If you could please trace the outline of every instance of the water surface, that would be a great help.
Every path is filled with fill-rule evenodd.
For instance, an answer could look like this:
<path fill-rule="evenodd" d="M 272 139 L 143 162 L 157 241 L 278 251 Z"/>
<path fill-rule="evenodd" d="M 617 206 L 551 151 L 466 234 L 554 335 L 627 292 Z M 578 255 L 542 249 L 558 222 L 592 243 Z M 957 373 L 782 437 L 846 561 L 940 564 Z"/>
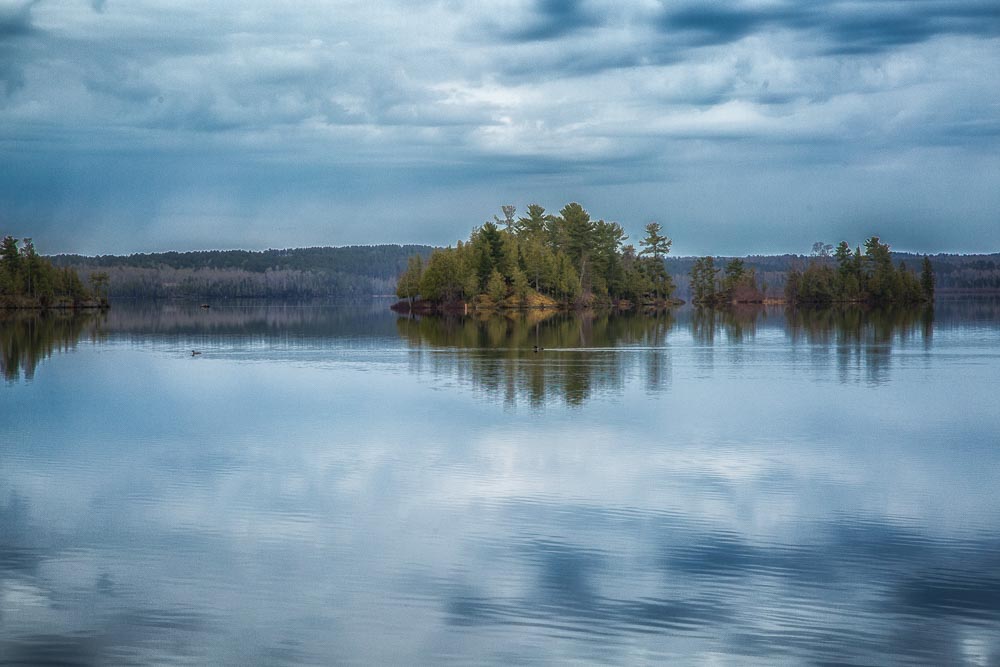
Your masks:
<path fill-rule="evenodd" d="M 399 319 L 381 302 L 362 305 L 117 305 L 106 317 L 58 318 L 5 317 L 0 324 L 0 429 L 0 663 L 153 664 L 617 663 L 814 664 L 1000 664 L 1000 379 L 1000 319 L 996 300 L 939 302 L 934 311 L 673 313 L 655 316 Z"/>

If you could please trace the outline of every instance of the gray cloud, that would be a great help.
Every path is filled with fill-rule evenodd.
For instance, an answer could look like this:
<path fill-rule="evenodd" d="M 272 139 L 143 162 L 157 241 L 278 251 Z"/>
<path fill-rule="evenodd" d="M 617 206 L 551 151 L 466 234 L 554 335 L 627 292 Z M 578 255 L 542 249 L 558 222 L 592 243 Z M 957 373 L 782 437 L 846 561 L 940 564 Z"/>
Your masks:
<path fill-rule="evenodd" d="M 9 96 L 25 85 L 23 63 L 19 61 L 19 51 L 25 41 L 36 33 L 31 14 L 32 7 L 37 4 L 39 0 L 29 1 L 0 6 L 0 82 L 6 95 Z"/>
<path fill-rule="evenodd" d="M 735 252 L 801 249 L 829 228 L 879 225 L 883 236 L 969 249 L 1000 246 L 994 214 L 1000 201 L 988 175 L 1000 168 L 999 83 L 994 64 L 1000 56 L 1000 10 L 986 2 L 836 3 L 819 8 L 811 3 L 623 6 L 596 0 L 581 4 L 549 0 L 511 3 L 502 14 L 490 7 L 388 3 L 376 14 L 358 4 L 311 12 L 245 2 L 239 12 L 205 12 L 200 5 L 147 0 L 119 4 L 47 0 L 0 8 L 0 156 L 9 167 L 0 177 L 0 223 L 11 232 L 37 236 L 43 247 L 68 251 L 114 243 L 152 248 L 210 242 L 230 246 L 269 244 L 268 229 L 293 227 L 281 244 L 390 240 L 450 243 L 493 213 L 498 201 L 539 202 L 555 209 L 574 199 L 636 232 L 649 217 L 673 217 L 675 252 Z M 409 209 L 405 226 L 396 212 Z"/>
<path fill-rule="evenodd" d="M 583 4 L 574 0 L 534 0 L 532 10 L 529 17 L 521 21 L 519 25 L 504 31 L 506 37 L 515 41 L 544 41 L 578 33 L 580 30 L 598 25 L 600 21 L 599 16 L 587 10 Z"/>
<path fill-rule="evenodd" d="M 934 0 L 918 0 L 914 2 L 901 2 L 897 0 L 876 0 L 863 4 L 838 2 L 821 5 L 789 2 L 767 6 L 745 6 L 738 3 L 683 6 L 675 10 L 665 7 L 660 27 L 667 33 L 681 32 L 697 45 L 716 45 L 730 43 L 760 30 L 790 30 L 815 32 L 827 41 L 826 51 L 835 54 L 872 54 L 898 46 L 919 43 L 940 35 L 971 35 L 979 37 L 995 37 L 1000 35 L 1000 8 L 995 3 L 978 0 L 949 2 Z"/>
<path fill-rule="evenodd" d="M 28 0 L 30 1 L 0 5 L 0 40 L 30 34 L 33 30 L 31 15 L 31 10 L 34 5 L 38 4 L 39 0 Z"/>

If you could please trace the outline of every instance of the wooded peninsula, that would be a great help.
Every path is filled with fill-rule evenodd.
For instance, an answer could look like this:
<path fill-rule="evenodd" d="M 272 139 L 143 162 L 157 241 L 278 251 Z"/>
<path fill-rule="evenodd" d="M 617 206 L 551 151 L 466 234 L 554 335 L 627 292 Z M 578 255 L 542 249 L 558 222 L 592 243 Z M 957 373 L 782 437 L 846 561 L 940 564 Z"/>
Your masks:
<path fill-rule="evenodd" d="M 57 268 L 48 260 L 37 253 L 31 238 L 25 238 L 22 243 L 8 234 L 0 243 L 0 308 L 20 308 L 37 309 L 60 308 L 106 308 L 108 304 L 106 290 L 108 283 L 108 274 L 95 273 L 91 275 L 91 290 L 86 287 L 76 271 L 70 268 Z"/>

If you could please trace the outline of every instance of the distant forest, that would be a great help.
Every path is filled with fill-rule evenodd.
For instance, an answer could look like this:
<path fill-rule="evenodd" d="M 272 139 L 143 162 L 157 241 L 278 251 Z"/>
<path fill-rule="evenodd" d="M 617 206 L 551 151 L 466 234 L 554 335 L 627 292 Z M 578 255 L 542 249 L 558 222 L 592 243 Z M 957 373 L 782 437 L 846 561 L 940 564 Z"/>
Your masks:
<path fill-rule="evenodd" d="M 352 298 L 394 294 L 398 277 L 406 269 L 408 257 L 418 253 L 428 260 L 434 247 L 421 245 L 378 245 L 255 251 L 230 250 L 224 251 L 172 252 L 118 256 L 57 255 L 49 258 L 54 266 L 75 268 L 86 285 L 95 273 L 108 273 L 107 294 L 111 297 L 162 298 Z M 984 291 L 1000 291 L 1000 253 L 969 255 L 941 254 L 930 256 L 936 278 L 937 293 Z M 812 258 L 807 254 L 742 257 L 746 269 L 754 271 L 758 285 L 769 295 L 779 296 L 784 293 L 786 274 L 793 268 L 805 269 Z M 675 287 L 675 295 L 690 301 L 690 273 L 698 257 L 667 257 L 662 259 Z M 910 268 L 919 269 L 923 255 L 892 252 L 893 263 L 905 262 Z M 731 258 L 717 257 L 720 266 Z"/>
<path fill-rule="evenodd" d="M 50 259 L 55 266 L 75 268 L 83 277 L 102 272 L 109 275 L 108 295 L 112 297 L 151 298 L 355 298 L 394 293 L 397 277 L 405 269 L 408 257 L 415 255 L 430 256 L 431 246 L 409 245 L 374 245 L 369 246 L 323 247 L 259 251 L 227 250 L 100 256 L 58 255 Z"/>

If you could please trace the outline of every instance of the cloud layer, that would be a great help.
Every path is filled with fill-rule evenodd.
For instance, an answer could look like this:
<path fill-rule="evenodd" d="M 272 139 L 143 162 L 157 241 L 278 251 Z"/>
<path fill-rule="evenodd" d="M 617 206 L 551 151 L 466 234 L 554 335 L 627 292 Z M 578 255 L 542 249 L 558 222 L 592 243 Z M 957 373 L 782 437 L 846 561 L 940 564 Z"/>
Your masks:
<path fill-rule="evenodd" d="M 620 220 L 635 234 L 651 218 L 664 222 L 680 253 L 806 251 L 812 242 L 881 234 L 903 250 L 995 250 L 1000 244 L 1000 75 L 1000 7 L 982 0 L 837 2 L 614 3 L 546 0 L 493 3 L 319 3 L 303 8 L 252 2 L 193 3 L 152 0 L 89 2 L 82 0 L 1 1 L 0 13 L 0 225 L 9 232 L 34 235 L 44 249 L 98 252 L 195 247 L 249 247 L 377 242 L 452 242 L 503 203 L 539 202 L 553 209 L 577 199 L 598 216 Z"/>

